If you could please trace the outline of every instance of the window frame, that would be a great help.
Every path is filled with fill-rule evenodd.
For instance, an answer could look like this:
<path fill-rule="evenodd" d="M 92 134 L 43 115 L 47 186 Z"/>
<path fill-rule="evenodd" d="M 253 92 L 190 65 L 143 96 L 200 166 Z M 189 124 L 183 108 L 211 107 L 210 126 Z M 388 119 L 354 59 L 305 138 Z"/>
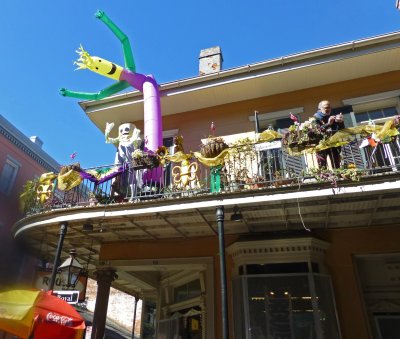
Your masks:
<path fill-rule="evenodd" d="M 259 129 L 261 130 L 259 131 L 267 129 L 269 124 L 271 124 L 271 122 L 275 122 L 278 120 L 282 119 L 289 118 L 291 113 L 292 114 L 299 118 L 299 114 L 304 113 L 304 107 L 295 107 L 293 108 L 283 110 L 270 112 L 266 113 L 258 113 Z M 250 122 L 255 122 L 255 115 L 252 115 L 247 117 Z"/>
<path fill-rule="evenodd" d="M 368 121 L 357 122 L 355 116 L 360 113 L 368 112 L 376 110 L 382 110 L 386 108 L 393 107 L 396 109 L 398 114 L 400 114 L 400 90 L 395 90 L 391 91 L 377 93 L 370 95 L 351 98 L 342 100 L 343 105 L 351 105 L 354 111 L 350 113 L 353 125 L 354 126 L 362 125 L 368 123 Z M 377 123 L 383 123 L 393 117 L 383 117 L 385 118 L 374 119 L 373 121 Z"/>
<path fill-rule="evenodd" d="M 2 193 L 8 196 L 10 195 L 13 188 L 20 168 L 21 168 L 21 164 L 15 159 L 9 155 L 7 155 L 6 160 L 2 168 L 2 170 L 0 174 L 0 193 Z M 5 169 L 7 165 L 11 166 L 13 169 L 13 171 L 11 175 L 11 178 L 5 178 Z M 3 180 L 9 180 L 9 181 L 3 188 Z"/>

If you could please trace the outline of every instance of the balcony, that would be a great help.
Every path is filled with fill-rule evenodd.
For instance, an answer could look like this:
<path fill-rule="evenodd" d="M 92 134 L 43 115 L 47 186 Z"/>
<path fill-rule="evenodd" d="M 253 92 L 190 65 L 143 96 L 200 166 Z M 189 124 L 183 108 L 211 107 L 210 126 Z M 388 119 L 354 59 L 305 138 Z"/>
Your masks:
<path fill-rule="evenodd" d="M 15 225 L 13 231 L 15 237 L 22 238 L 38 257 L 51 257 L 57 245 L 60 222 L 68 221 L 69 227 L 63 250 L 67 253 L 72 248 L 77 248 L 80 261 L 87 262 L 89 270 L 109 263 L 101 259 L 100 251 L 103 245 L 122 242 L 159 241 L 164 239 L 187 240 L 203 237 L 215 237 L 217 233 L 216 206 L 225 206 L 225 233 L 227 237 L 243 235 L 256 237 L 266 232 L 270 234 L 281 231 L 302 233 L 322 229 L 397 225 L 400 215 L 400 148 L 398 140 L 375 147 L 358 147 L 364 141 L 360 139 L 342 147 L 342 165 L 340 169 L 319 169 L 315 154 L 289 155 L 279 140 L 260 143 L 248 143 L 227 149 L 223 164 L 208 167 L 194 157 L 187 163 L 179 161 L 167 161 L 152 169 L 141 166 L 120 166 L 112 165 L 83 170 L 74 165 L 64 168 L 60 175 L 51 176 L 25 197 L 26 217 Z M 112 265 L 119 269 L 120 280 L 114 285 L 129 292 L 154 290 L 154 284 L 144 279 L 130 281 L 128 272 L 114 260 Z M 142 259 L 137 270 L 154 270 L 154 261 Z M 178 269 L 175 264 L 160 260 L 157 269 L 172 270 Z M 182 264 L 190 268 L 193 263 Z"/>
<path fill-rule="evenodd" d="M 305 192 L 328 189 L 333 194 L 340 195 L 342 190 L 377 183 L 395 182 L 399 179 L 400 161 L 400 145 L 397 139 L 389 143 L 379 145 L 375 148 L 367 147 L 360 150 L 361 139 L 342 147 L 341 168 L 333 169 L 328 159 L 328 169 L 319 169 L 316 154 L 310 154 L 298 156 L 289 155 L 279 141 L 246 144 L 229 150 L 222 165 L 207 166 L 194 159 L 186 164 L 168 161 L 152 169 L 142 165 L 109 165 L 84 170 L 75 165 L 68 166 L 58 177 L 58 187 L 56 178 L 47 185 L 40 185 L 35 193 L 25 200 L 26 216 L 30 216 L 62 210 L 95 209 L 118 207 L 138 209 L 150 205 L 176 204 L 177 201 L 194 202 L 224 199 L 236 200 L 240 198 L 267 196 L 271 197 L 284 194 L 298 195 L 299 199 L 307 197 Z M 70 189 L 60 190 L 60 181 L 70 182 L 80 175 L 79 184 Z M 252 224 L 258 220 L 257 216 L 253 215 L 243 220 Z M 274 199 L 276 203 L 282 204 L 284 200 Z"/>

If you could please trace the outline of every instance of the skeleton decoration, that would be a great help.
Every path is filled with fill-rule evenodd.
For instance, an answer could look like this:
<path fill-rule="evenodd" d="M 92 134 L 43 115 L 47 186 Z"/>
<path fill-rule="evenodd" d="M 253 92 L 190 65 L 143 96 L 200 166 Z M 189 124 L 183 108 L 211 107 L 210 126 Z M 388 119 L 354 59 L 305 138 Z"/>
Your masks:
<path fill-rule="evenodd" d="M 127 123 L 121 124 L 119 127 L 119 134 L 117 138 L 110 138 L 109 135 L 111 131 L 114 126 L 114 123 L 110 123 L 106 123 L 105 133 L 106 143 L 118 144 L 118 149 L 116 154 L 114 163 L 117 164 L 130 163 L 132 160 L 132 154 L 134 150 L 139 148 L 141 143 L 140 130 L 136 128 L 135 124 Z"/>
<path fill-rule="evenodd" d="M 132 154 L 134 150 L 139 148 L 141 143 L 140 130 L 136 128 L 135 124 L 127 123 L 121 124 L 119 127 L 119 134 L 117 138 L 110 138 L 109 135 L 111 131 L 114 126 L 114 123 L 110 123 L 106 123 L 105 133 L 106 143 L 118 144 L 117 150 L 114 163 L 120 165 L 125 164 L 129 164 L 129 168 L 132 160 Z M 132 201 L 136 190 L 137 186 L 140 182 L 140 178 L 136 178 L 136 174 L 130 168 L 126 177 L 126 179 L 130 190 L 130 194 L 127 191 L 127 195 L 130 195 L 130 199 Z M 116 182 L 117 181 L 113 180 L 113 187 Z M 117 193 L 116 191 L 113 191 L 113 195 Z"/>

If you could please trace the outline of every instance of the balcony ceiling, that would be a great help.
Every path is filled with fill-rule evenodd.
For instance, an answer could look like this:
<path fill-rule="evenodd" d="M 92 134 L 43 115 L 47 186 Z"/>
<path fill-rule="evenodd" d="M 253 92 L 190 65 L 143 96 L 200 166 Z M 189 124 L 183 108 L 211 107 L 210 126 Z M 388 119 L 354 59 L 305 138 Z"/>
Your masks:
<path fill-rule="evenodd" d="M 167 239 L 185 239 L 201 237 L 217 237 L 216 206 L 225 205 L 225 234 L 255 236 L 265 232 L 284 231 L 294 231 L 341 228 L 398 225 L 400 218 L 400 176 L 395 173 L 383 181 L 364 184 L 354 184 L 336 189 L 329 186 L 312 183 L 274 189 L 215 195 L 202 195 L 169 199 L 157 199 L 130 203 L 103 205 L 93 207 L 83 206 L 55 210 L 27 217 L 19 222 L 14 229 L 17 238 L 23 238 L 38 257 L 46 258 L 52 262 L 58 241 L 60 221 L 68 221 L 69 225 L 63 248 L 62 260 L 66 259 L 71 248 L 77 249 L 79 259 L 81 263 L 89 263 L 89 268 L 108 266 L 116 268 L 119 276 L 113 285 L 118 289 L 134 294 L 150 296 L 156 292 L 158 282 L 162 276 L 172 275 L 183 270 L 188 271 L 195 269 L 190 262 L 180 264 L 161 260 L 156 267 L 152 259 L 139 261 L 104 261 L 98 257 L 102 243 L 113 243 L 117 245 L 122 242 L 161 241 Z M 234 206 L 238 206 L 243 218 L 242 222 L 230 221 Z M 93 230 L 88 232 L 83 231 L 83 224 L 93 224 Z"/>
<path fill-rule="evenodd" d="M 326 52 L 313 52 L 305 53 L 300 57 L 288 57 L 238 68 L 202 77 L 198 77 L 161 85 L 160 89 L 162 94 L 161 102 L 163 116 L 179 113 L 277 94 L 310 88 L 353 79 L 394 71 L 400 70 L 400 55 L 399 38 L 397 33 L 396 38 L 390 45 L 367 47 L 355 47 L 337 51 L 334 47 Z M 88 116 L 99 129 L 103 132 L 105 124 L 111 117 L 117 125 L 124 122 L 143 120 L 143 102 L 142 95 L 138 90 L 117 95 L 103 100 L 80 103 Z"/>

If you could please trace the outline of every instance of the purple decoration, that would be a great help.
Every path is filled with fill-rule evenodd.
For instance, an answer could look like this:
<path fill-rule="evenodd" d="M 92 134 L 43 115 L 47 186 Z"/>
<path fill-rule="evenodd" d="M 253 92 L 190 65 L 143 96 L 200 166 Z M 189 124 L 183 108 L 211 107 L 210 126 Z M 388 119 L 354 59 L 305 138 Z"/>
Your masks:
<path fill-rule="evenodd" d="M 152 75 L 146 76 L 142 74 L 132 72 L 126 69 L 124 69 L 121 74 L 120 80 L 126 80 L 130 85 L 143 93 L 144 101 L 144 124 L 145 146 L 145 151 L 150 151 L 155 152 L 158 147 L 162 145 L 162 131 L 161 110 L 160 97 L 158 89 L 158 84 Z"/>
<path fill-rule="evenodd" d="M 127 166 L 121 166 L 117 168 L 110 168 L 110 170 L 100 175 L 100 179 L 92 174 L 88 173 L 83 170 L 79 171 L 80 176 L 84 179 L 88 179 L 89 181 L 93 182 L 97 185 L 98 185 L 111 179 L 119 175 L 120 175 L 127 170 Z"/>
<path fill-rule="evenodd" d="M 159 146 L 163 146 L 162 133 L 162 124 L 161 111 L 160 96 L 157 82 L 151 74 L 147 76 L 124 69 L 121 74 L 120 79 L 128 82 L 130 85 L 143 93 L 144 103 L 144 128 L 145 144 L 144 151 L 156 152 Z M 159 182 L 161 177 L 161 167 L 160 169 L 151 171 L 145 171 L 143 178 L 145 182 Z"/>

